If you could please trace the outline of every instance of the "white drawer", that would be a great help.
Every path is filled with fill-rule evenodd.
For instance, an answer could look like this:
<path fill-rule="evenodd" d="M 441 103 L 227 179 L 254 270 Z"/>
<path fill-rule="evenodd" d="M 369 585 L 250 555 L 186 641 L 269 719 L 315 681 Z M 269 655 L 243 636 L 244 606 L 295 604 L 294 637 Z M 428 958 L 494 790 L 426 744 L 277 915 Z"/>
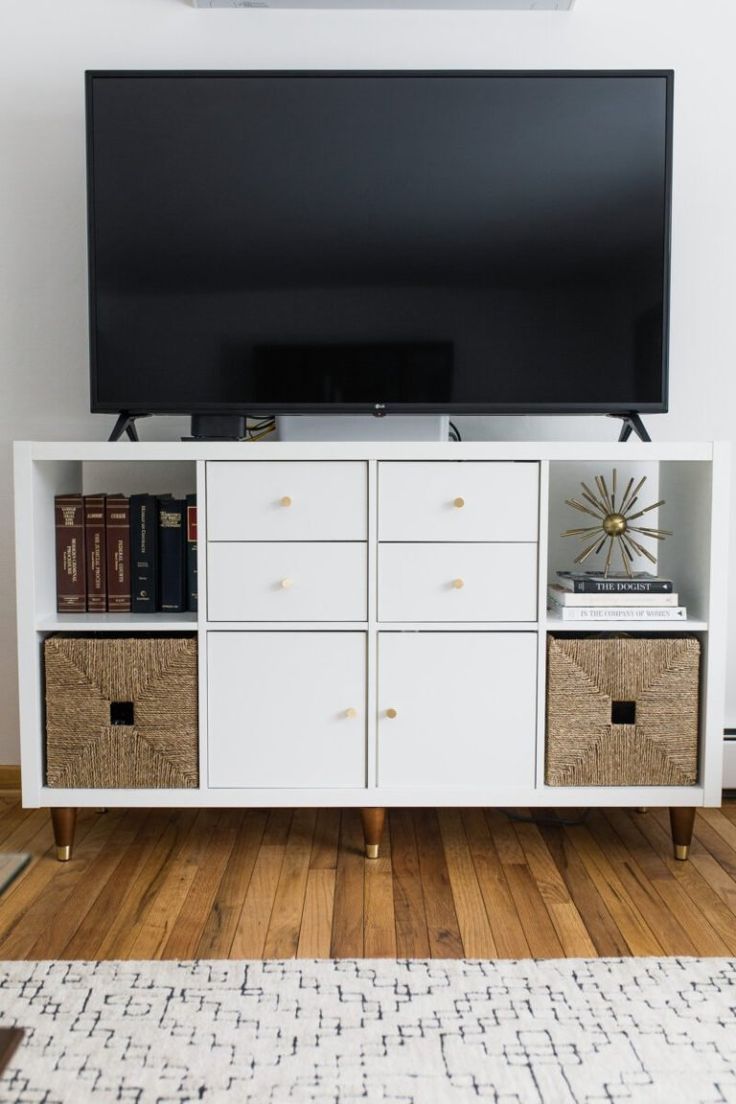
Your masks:
<path fill-rule="evenodd" d="M 379 464 L 379 539 L 383 541 L 538 541 L 539 468 L 536 463 L 472 462 L 383 462 Z"/>
<path fill-rule="evenodd" d="M 207 467 L 207 536 L 209 540 L 365 540 L 367 533 L 367 470 L 364 462 L 335 462 L 238 461 L 234 462 L 208 462 Z"/>
<path fill-rule="evenodd" d="M 491 544 L 465 543 L 381 544 L 378 555 L 378 620 L 385 622 L 452 622 L 535 621 L 537 616 L 537 545 L 529 543 Z"/>
<path fill-rule="evenodd" d="M 285 542 L 232 543 L 208 543 L 207 553 L 208 583 L 208 621 L 365 621 L 367 609 L 366 545 L 361 543 Z"/>

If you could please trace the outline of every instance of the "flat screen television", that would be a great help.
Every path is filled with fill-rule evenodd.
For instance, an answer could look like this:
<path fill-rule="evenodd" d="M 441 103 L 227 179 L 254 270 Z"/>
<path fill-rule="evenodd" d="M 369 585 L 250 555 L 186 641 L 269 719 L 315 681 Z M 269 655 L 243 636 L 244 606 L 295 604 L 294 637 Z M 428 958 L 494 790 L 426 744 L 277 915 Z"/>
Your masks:
<path fill-rule="evenodd" d="M 509 413 L 666 411 L 673 73 L 668 71 L 204 72 L 96 71 L 87 74 L 88 192 L 92 411 L 112 413 Z"/>

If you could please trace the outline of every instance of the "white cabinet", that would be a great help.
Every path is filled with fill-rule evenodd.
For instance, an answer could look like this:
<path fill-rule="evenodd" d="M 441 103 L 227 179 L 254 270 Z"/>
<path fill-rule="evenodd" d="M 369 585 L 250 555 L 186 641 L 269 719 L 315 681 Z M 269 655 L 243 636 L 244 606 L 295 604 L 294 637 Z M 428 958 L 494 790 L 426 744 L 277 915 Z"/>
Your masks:
<path fill-rule="evenodd" d="M 241 631 L 207 633 L 208 703 L 208 779 L 210 788 L 300 788 L 363 787 L 366 781 L 366 635 L 358 632 L 308 632 Z"/>
<path fill-rule="evenodd" d="M 440 543 L 422 544 L 385 543 L 378 546 L 378 618 L 385 622 L 504 622 L 534 622 L 537 615 L 537 544 L 516 544 Z"/>
<path fill-rule="evenodd" d="M 208 539 L 218 541 L 334 540 L 361 541 L 366 539 L 367 519 L 367 478 L 365 462 L 311 461 L 237 462 L 211 462 L 207 464 L 207 521 Z"/>
<path fill-rule="evenodd" d="M 378 785 L 383 788 L 451 788 L 533 788 L 535 780 L 535 743 L 537 684 L 536 633 L 513 632 L 434 632 L 400 633 L 379 633 L 378 704 Z"/>
<path fill-rule="evenodd" d="M 494 541 L 533 542 L 538 541 L 539 465 L 532 463 L 470 462 L 384 462 L 379 464 L 379 519 L 378 536 L 381 541 Z"/>
<path fill-rule="evenodd" d="M 367 585 L 366 544 L 351 542 L 217 542 L 208 544 L 208 617 L 211 622 L 234 621 L 365 621 L 367 609 Z"/>

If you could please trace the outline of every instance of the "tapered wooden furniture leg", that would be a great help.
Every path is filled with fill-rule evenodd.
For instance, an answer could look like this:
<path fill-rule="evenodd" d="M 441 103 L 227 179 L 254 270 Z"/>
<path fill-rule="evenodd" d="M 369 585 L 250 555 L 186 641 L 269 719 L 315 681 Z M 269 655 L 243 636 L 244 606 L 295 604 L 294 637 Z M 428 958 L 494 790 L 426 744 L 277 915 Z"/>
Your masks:
<path fill-rule="evenodd" d="M 361 814 L 366 850 L 366 856 L 370 859 L 377 859 L 379 854 L 379 847 L 383 831 L 385 816 L 385 808 L 362 808 Z"/>
<path fill-rule="evenodd" d="M 670 807 L 669 812 L 675 859 L 683 861 L 688 858 L 693 833 L 696 808 L 686 807 Z"/>
<path fill-rule="evenodd" d="M 60 807 L 51 809 L 51 815 L 56 848 L 57 861 L 67 861 L 71 859 L 77 816 L 77 808 Z"/>

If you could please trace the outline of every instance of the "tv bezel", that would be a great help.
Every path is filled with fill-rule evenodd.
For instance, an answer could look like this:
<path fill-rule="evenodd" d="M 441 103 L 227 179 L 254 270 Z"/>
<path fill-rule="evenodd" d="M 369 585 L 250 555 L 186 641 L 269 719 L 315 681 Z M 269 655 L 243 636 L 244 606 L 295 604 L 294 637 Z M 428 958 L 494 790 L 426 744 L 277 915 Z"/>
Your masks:
<path fill-rule="evenodd" d="M 85 75 L 88 288 L 91 413 L 115 414 L 123 411 L 138 416 L 145 414 L 173 415 L 208 414 L 403 414 L 500 415 L 588 414 L 666 413 L 668 409 L 671 263 L 674 69 L 522 70 L 518 69 L 460 70 L 303 69 L 193 70 L 126 70 L 86 70 Z M 196 410 L 176 403 L 148 403 L 128 402 L 124 406 L 100 400 L 96 389 L 99 381 L 95 318 L 95 240 L 93 130 L 93 86 L 95 81 L 106 79 L 144 78 L 152 79 L 173 77 L 191 79 L 230 78 L 331 78 L 360 77 L 382 79 L 395 79 L 423 77 L 442 78 L 514 77 L 533 78 L 655 78 L 664 80 L 666 101 L 665 140 L 663 301 L 661 396 L 655 402 L 561 403 L 548 402 L 506 403 L 483 402 L 439 403 L 404 402 L 374 403 L 248 403 L 243 405 L 212 402 L 199 404 Z"/>

